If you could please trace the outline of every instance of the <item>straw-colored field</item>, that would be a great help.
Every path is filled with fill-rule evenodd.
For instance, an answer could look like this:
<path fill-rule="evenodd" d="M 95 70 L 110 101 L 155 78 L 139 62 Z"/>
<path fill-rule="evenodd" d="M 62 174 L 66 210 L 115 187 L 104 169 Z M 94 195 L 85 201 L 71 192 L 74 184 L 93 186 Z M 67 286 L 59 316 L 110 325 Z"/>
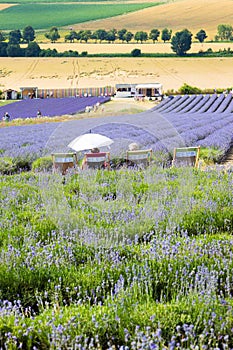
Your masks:
<path fill-rule="evenodd" d="M 213 40 L 215 35 L 217 34 L 217 26 L 220 24 L 233 24 L 233 0 L 178 0 L 176 1 L 170 1 L 169 3 L 131 13 L 108 19 L 88 22 L 73 26 L 76 29 L 91 29 L 91 30 L 103 28 L 108 29 L 116 28 L 117 29 L 127 28 L 129 30 L 134 32 L 140 30 L 148 31 L 154 28 L 162 29 L 166 27 L 172 29 L 173 33 L 179 30 L 186 28 L 195 34 L 201 29 L 203 29 L 207 32 L 208 40 Z"/>
<path fill-rule="evenodd" d="M 162 58 L 158 59 L 154 58 L 127 58 L 123 59 L 117 58 L 86 58 L 81 58 L 19 58 L 0 58 L 0 89 L 10 88 L 19 90 L 20 87 L 31 86 L 41 88 L 66 88 L 89 87 L 96 87 L 109 85 L 113 86 L 117 83 L 143 83 L 162 82 L 165 91 L 169 89 L 177 89 L 185 83 L 202 88 L 224 88 L 233 86 L 233 81 L 232 58 Z"/>
<path fill-rule="evenodd" d="M 139 83 L 162 82 L 165 91 L 171 89 L 176 90 L 185 83 L 203 88 L 209 88 L 213 87 L 224 88 L 233 86 L 232 58 L 198 58 L 194 59 L 188 58 L 123 58 L 77 58 L 0 58 L 0 90 L 10 88 L 19 90 L 21 86 L 33 86 L 41 88 L 63 88 L 113 86 L 117 83 Z M 172 29 L 173 33 L 187 27 L 193 34 L 201 29 L 205 29 L 210 40 L 217 32 L 217 25 L 222 23 L 233 24 L 233 0 L 173 0 L 163 5 L 110 19 L 95 21 L 72 26 L 76 29 L 89 29 L 93 30 L 102 28 L 109 29 L 114 28 L 119 29 L 126 28 L 134 32 L 138 30 L 148 31 L 155 27 L 161 29 L 167 27 Z M 61 52 L 67 50 L 75 50 L 80 53 L 84 51 L 90 53 L 107 53 L 112 52 L 129 53 L 135 48 L 141 49 L 142 53 L 155 53 L 172 52 L 170 43 L 140 44 L 122 44 L 118 43 L 112 44 L 84 44 L 76 43 L 72 44 L 62 42 L 54 44 L 39 44 L 41 48 L 55 48 Z M 233 50 L 233 42 L 229 43 L 193 43 L 190 52 L 197 52 L 201 50 L 206 50 L 211 47 L 215 51 L 229 47 Z M 9 5 L 0 5 L 0 10 Z"/>
<path fill-rule="evenodd" d="M 13 6 L 15 6 L 15 4 L 0 4 L 0 11 L 10 7 Z"/>
<path fill-rule="evenodd" d="M 41 49 L 55 49 L 59 52 L 63 52 L 69 50 L 78 51 L 80 55 L 83 51 L 87 51 L 88 54 L 117 53 L 130 53 L 134 48 L 140 49 L 142 53 L 174 53 L 171 48 L 171 42 L 167 43 L 157 42 L 155 44 L 151 43 L 127 43 L 117 43 L 113 44 L 105 43 L 100 44 L 88 43 L 78 43 L 45 43 L 39 44 Z M 191 48 L 187 53 L 197 53 L 200 51 L 205 51 L 211 48 L 214 52 L 221 50 L 231 48 L 233 51 L 233 41 L 231 42 L 224 42 L 200 43 L 196 42 L 192 43 Z"/>

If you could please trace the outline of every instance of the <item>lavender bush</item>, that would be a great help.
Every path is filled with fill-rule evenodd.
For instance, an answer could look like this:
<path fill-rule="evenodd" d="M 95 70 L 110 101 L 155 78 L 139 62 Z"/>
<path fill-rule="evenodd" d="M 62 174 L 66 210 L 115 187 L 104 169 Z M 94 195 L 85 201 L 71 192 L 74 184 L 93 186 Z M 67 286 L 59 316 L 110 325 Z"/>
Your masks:
<path fill-rule="evenodd" d="M 233 183 L 232 173 L 211 170 L 203 172 L 192 169 L 168 169 L 152 166 L 142 171 L 122 169 L 118 171 L 89 171 L 67 174 L 65 180 L 60 174 L 40 173 L 24 173 L 13 176 L 0 176 L 0 201 L 1 205 L 0 238 L 0 348 L 7 349 L 176 349 L 233 349 L 232 287 L 233 279 L 232 274 L 233 242 L 231 233 L 233 228 L 232 201 Z"/>

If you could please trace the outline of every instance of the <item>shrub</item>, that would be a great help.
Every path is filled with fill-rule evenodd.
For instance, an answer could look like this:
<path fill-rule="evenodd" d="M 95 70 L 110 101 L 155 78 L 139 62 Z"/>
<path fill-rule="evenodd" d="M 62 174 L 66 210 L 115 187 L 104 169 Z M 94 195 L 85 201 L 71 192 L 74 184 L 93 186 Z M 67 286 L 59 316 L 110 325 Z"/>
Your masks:
<path fill-rule="evenodd" d="M 87 51 L 83 51 L 81 54 L 81 56 L 85 57 L 89 54 L 88 53 Z"/>
<path fill-rule="evenodd" d="M 138 57 L 141 56 L 141 50 L 139 49 L 135 49 L 131 51 L 131 55 L 134 57 Z"/>
<path fill-rule="evenodd" d="M 185 83 L 179 90 L 180 93 L 183 94 L 199 94 L 201 93 L 201 89 L 200 89 L 196 87 L 191 86 Z"/>
<path fill-rule="evenodd" d="M 13 162 L 15 166 L 15 172 L 30 171 L 32 167 L 32 162 L 34 161 L 35 157 L 32 155 L 25 155 L 27 156 L 22 156 L 14 158 L 13 161 Z"/>
<path fill-rule="evenodd" d="M 14 163 L 12 158 L 8 157 L 3 157 L 1 158 L 0 159 L 0 174 L 4 175 L 8 175 L 14 173 L 16 169 L 16 167 Z"/>
<path fill-rule="evenodd" d="M 46 156 L 48 157 L 42 157 L 35 160 L 32 164 L 32 170 L 35 171 L 50 171 L 52 168 L 52 160 L 50 156 Z"/>

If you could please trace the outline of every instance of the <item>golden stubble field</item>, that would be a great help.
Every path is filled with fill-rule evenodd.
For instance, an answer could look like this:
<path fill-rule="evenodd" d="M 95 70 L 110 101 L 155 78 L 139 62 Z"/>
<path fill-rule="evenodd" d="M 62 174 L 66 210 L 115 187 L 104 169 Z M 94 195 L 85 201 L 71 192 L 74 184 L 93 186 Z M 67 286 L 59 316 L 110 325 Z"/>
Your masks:
<path fill-rule="evenodd" d="M 84 57 L 80 58 L 0 58 L 0 90 L 8 88 L 19 90 L 19 88 L 27 86 L 52 89 L 53 88 L 71 88 L 88 87 L 115 86 L 116 83 L 148 83 L 159 82 L 163 84 L 165 90 L 172 89 L 176 90 L 185 83 L 202 88 L 224 88 L 233 86 L 233 79 L 232 58 L 142 58 L 87 58 Z"/>
<path fill-rule="evenodd" d="M 41 88 L 67 88 L 113 86 L 117 83 L 141 83 L 162 82 L 165 91 L 171 89 L 176 90 L 185 83 L 203 88 L 211 88 L 215 87 L 224 88 L 233 86 L 232 58 L 143 58 L 89 58 L 81 57 L 76 59 L 70 58 L 0 58 L 0 89 L 14 89 L 19 90 L 20 87 L 31 86 Z M 126 28 L 134 32 L 138 30 L 148 31 L 154 28 L 162 29 L 166 27 L 172 28 L 173 32 L 187 28 L 194 34 L 201 29 L 206 29 L 208 40 L 213 39 L 217 32 L 217 25 L 222 23 L 233 24 L 233 0 L 172 0 L 163 5 L 120 16 L 110 19 L 89 22 L 78 25 L 73 25 L 73 30 L 88 29 L 93 30 L 103 28 L 107 30 L 114 28 L 119 29 Z M 91 53 L 129 53 L 135 48 L 139 48 L 144 53 L 161 53 L 172 52 L 170 43 L 139 44 L 135 43 L 125 44 L 118 43 L 112 44 L 96 44 L 64 43 L 62 38 L 57 44 L 46 43 L 38 43 L 42 49 L 55 48 L 60 52 L 67 50 L 76 50 L 80 53 L 84 51 Z M 196 42 L 192 44 L 191 53 L 211 48 L 215 51 L 229 47 L 233 50 L 233 43 L 214 43 L 210 42 L 201 44 Z M 1 4 L 0 9 L 9 5 Z"/>
<path fill-rule="evenodd" d="M 213 40 L 217 32 L 217 26 L 220 24 L 233 24 L 233 0 L 227 0 L 172 0 L 167 3 L 160 6 L 145 9 L 132 13 L 127 14 L 112 18 L 79 24 L 73 26 L 74 29 L 91 29 L 91 30 L 103 28 L 108 30 L 114 28 L 119 29 L 126 28 L 133 32 L 140 30 L 148 31 L 154 28 L 157 28 L 161 30 L 166 27 L 172 30 L 174 33 L 185 28 L 189 29 L 194 35 L 201 29 L 205 30 L 208 36 L 208 40 Z"/>

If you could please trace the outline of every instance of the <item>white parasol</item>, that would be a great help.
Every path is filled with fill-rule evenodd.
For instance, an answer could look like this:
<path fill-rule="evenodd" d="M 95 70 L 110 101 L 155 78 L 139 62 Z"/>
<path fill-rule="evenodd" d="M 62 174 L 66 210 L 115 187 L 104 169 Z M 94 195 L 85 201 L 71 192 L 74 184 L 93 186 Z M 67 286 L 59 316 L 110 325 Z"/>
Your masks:
<path fill-rule="evenodd" d="M 93 148 L 99 147 L 103 147 L 111 145 L 114 141 L 111 139 L 105 136 L 99 134 L 89 133 L 88 134 L 84 134 L 76 138 L 72 141 L 69 143 L 68 147 L 76 151 L 89 150 Z"/>

